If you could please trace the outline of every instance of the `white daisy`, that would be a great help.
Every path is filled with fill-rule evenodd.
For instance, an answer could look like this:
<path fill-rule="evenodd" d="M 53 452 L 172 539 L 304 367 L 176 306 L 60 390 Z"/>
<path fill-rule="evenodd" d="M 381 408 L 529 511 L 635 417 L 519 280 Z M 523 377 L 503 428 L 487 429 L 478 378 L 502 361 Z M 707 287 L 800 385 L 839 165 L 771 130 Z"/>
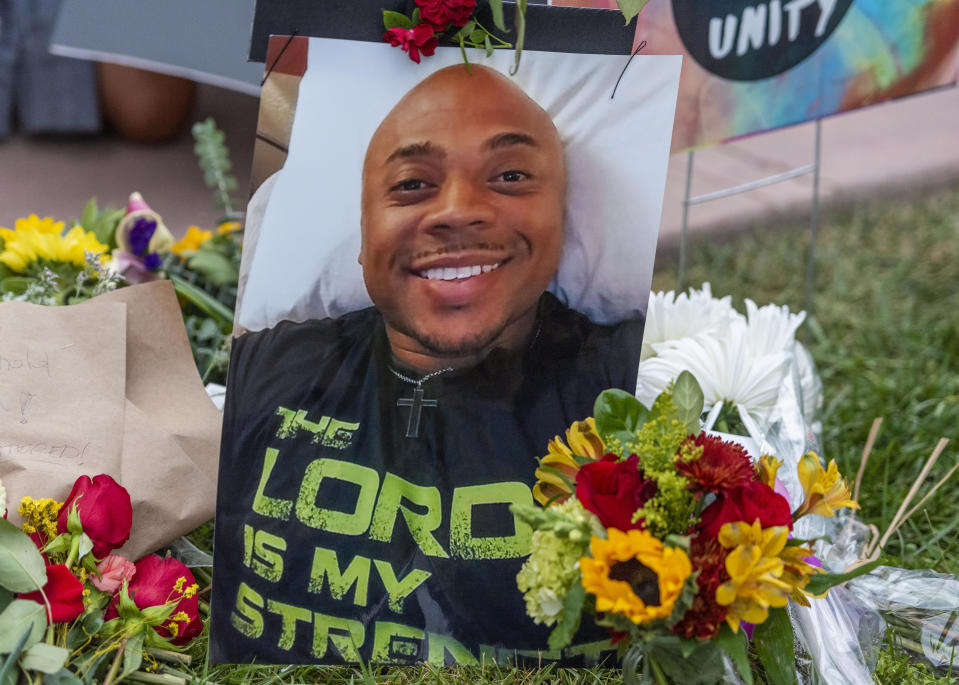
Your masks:
<path fill-rule="evenodd" d="M 747 321 L 738 318 L 717 335 L 699 335 L 652 345 L 655 356 L 640 363 L 637 396 L 647 407 L 684 370 L 689 370 L 697 380 L 703 390 L 707 412 L 719 403 L 737 405 L 752 416 L 758 418 L 768 413 L 777 401 L 782 381 L 791 361 L 791 354 L 785 350 L 756 354 L 756 350 L 750 342 L 752 331 Z"/>
<path fill-rule="evenodd" d="M 641 355 L 642 361 L 655 355 L 654 344 L 717 331 L 741 316 L 732 306 L 730 296 L 717 299 L 712 296 L 710 284 L 706 281 L 700 290 L 690 289 L 689 294 L 683 293 L 676 296 L 674 291 L 651 293 L 647 310 Z"/>

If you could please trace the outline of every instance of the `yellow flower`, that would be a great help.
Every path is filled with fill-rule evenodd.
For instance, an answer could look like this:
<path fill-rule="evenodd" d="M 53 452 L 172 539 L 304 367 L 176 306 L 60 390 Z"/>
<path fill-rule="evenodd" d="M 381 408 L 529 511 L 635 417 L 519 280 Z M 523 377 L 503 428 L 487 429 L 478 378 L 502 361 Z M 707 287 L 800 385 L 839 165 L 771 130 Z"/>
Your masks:
<path fill-rule="evenodd" d="M 769 487 L 775 489 L 775 485 L 778 469 L 782 466 L 784 462 L 770 455 L 762 455 L 756 465 L 758 476 L 760 481 Z"/>
<path fill-rule="evenodd" d="M 99 242 L 94 233 L 85 231 L 81 226 L 75 226 L 62 235 L 63 222 L 54 222 L 52 218 L 39 219 L 35 214 L 25 219 L 18 219 L 15 224 L 15 229 L 0 228 L 0 236 L 4 240 L 3 250 L 0 254 L 0 262 L 16 273 L 25 273 L 34 263 L 42 261 L 71 263 L 81 267 L 85 266 L 85 252 L 92 252 L 99 255 L 101 263 L 105 264 L 109 258 L 109 247 Z"/>
<path fill-rule="evenodd" d="M 593 537 L 590 544 L 592 557 L 581 557 L 582 583 L 586 591 L 596 596 L 596 609 L 600 612 L 611 612 L 622 615 L 638 625 L 669 617 L 692 570 L 691 562 L 685 552 L 678 548 L 665 547 L 647 531 L 631 530 L 624 532 L 611 528 L 607 530 L 608 539 Z"/>
<path fill-rule="evenodd" d="M 805 499 L 794 515 L 794 520 L 809 513 L 831 517 L 837 509 L 847 507 L 858 509 L 858 504 L 850 498 L 850 488 L 839 472 L 835 460 L 830 460 L 828 467 L 824 470 L 816 453 L 808 452 L 800 459 L 797 469 L 799 479 L 805 493 Z"/>
<path fill-rule="evenodd" d="M 241 230 L 242 226 L 240 222 L 234 221 L 228 221 L 220 224 L 217 229 L 217 235 L 223 235 L 235 232 Z"/>
<path fill-rule="evenodd" d="M 758 519 L 751 525 L 744 522 L 727 523 L 722 526 L 718 538 L 723 547 L 731 550 L 726 559 L 725 566 L 730 577 L 729 581 L 719 586 L 716 591 L 717 603 L 727 607 L 726 621 L 735 633 L 741 621 L 757 624 L 767 620 L 769 607 L 784 607 L 794 587 L 784 578 L 785 564 L 779 554 L 784 550 L 788 537 L 788 526 L 779 526 L 763 529 Z"/>
<path fill-rule="evenodd" d="M 548 454 L 540 459 L 540 468 L 534 472 L 538 480 L 533 489 L 533 495 L 541 505 L 546 506 L 550 499 L 555 497 L 554 502 L 562 502 L 571 494 L 571 490 L 561 476 L 541 467 L 550 467 L 562 473 L 570 482 L 574 482 L 579 466 L 574 455 L 594 461 L 600 459 L 605 452 L 605 446 L 597 431 L 594 418 L 590 417 L 583 421 L 575 421 L 566 432 L 567 446 L 558 435 L 548 443 Z"/>
<path fill-rule="evenodd" d="M 786 546 L 780 555 L 784 563 L 783 580 L 792 586 L 791 596 L 796 602 L 808 607 L 808 602 L 804 597 L 809 596 L 820 598 L 828 594 L 828 590 L 820 595 L 814 595 L 803 590 L 808 585 L 811 574 L 823 572 L 821 568 L 814 567 L 803 559 L 814 555 L 814 551 L 810 548 L 798 546 Z"/>
<path fill-rule="evenodd" d="M 182 239 L 171 246 L 171 251 L 176 254 L 182 256 L 187 252 L 195 250 L 212 237 L 212 232 L 200 229 L 196 226 L 190 226 Z"/>
<path fill-rule="evenodd" d="M 17 511 L 22 520 L 22 530 L 27 533 L 40 533 L 51 539 L 57 536 L 57 517 L 62 504 L 50 498 L 46 498 L 35 500 L 28 496 L 23 496 Z"/>

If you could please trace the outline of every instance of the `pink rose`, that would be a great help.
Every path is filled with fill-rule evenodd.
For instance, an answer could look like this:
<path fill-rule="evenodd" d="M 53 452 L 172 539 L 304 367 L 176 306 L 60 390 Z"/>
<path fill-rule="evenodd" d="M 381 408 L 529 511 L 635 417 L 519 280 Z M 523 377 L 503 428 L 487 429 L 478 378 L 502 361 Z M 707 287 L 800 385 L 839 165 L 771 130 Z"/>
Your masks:
<path fill-rule="evenodd" d="M 91 581 L 96 588 L 111 595 L 116 592 L 124 580 L 130 581 L 136 572 L 136 568 L 134 563 L 117 554 L 111 554 L 98 563 L 97 567 L 100 577 L 92 576 Z"/>

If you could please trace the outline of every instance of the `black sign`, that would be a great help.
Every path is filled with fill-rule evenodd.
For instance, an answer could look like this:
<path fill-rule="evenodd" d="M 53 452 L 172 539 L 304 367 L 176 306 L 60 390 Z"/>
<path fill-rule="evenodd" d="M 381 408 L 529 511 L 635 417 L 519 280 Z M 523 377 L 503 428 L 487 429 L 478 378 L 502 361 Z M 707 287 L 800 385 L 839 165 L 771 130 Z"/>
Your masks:
<path fill-rule="evenodd" d="M 408 12 L 412 3 L 400 0 L 256 0 L 249 59 L 258 62 L 264 62 L 270 35 L 295 35 L 381 42 L 383 33 L 382 14 L 383 9 Z M 622 14 L 617 10 L 570 7 L 556 7 L 538 4 L 544 0 L 532 0 L 527 9 L 525 49 L 557 52 L 603 54 L 630 54 L 636 24 L 624 25 Z M 484 25 L 494 30 L 490 8 L 481 4 L 479 18 Z M 514 3 L 504 2 L 504 11 L 508 28 L 513 27 Z M 515 34 L 507 33 L 500 36 L 509 43 L 515 40 Z"/>
<path fill-rule="evenodd" d="M 715 0 L 705 3 L 700 0 L 672 0 L 673 13 L 678 32 L 687 51 L 703 68 L 721 77 L 733 80 L 752 81 L 779 75 L 802 62 L 817 50 L 834 31 L 852 4 L 852 0 L 733 0 Z"/>

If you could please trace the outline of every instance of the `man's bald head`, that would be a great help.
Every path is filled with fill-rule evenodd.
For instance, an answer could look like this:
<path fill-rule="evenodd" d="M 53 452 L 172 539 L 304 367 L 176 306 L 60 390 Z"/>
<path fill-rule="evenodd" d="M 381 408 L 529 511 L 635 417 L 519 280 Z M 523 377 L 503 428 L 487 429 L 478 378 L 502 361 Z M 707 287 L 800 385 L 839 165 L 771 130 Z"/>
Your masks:
<path fill-rule="evenodd" d="M 508 78 L 488 67 L 455 65 L 434 73 L 408 92 L 384 119 L 368 146 L 363 172 L 361 261 L 367 290 L 384 317 L 395 354 L 406 347 L 420 355 L 404 361 L 426 369 L 437 359 L 442 367 L 466 358 L 478 359 L 495 346 L 516 347 L 531 334 L 536 304 L 557 270 L 562 246 L 565 169 L 561 139 L 549 115 Z"/>
<path fill-rule="evenodd" d="M 368 146 L 364 166 L 364 191 L 367 167 L 372 156 L 379 155 L 410 122 L 427 114 L 445 111 L 454 119 L 468 116 L 470 108 L 495 103 L 502 108 L 508 108 L 517 121 L 524 120 L 547 133 L 541 143 L 550 145 L 559 156 L 565 184 L 565 169 L 561 139 L 549 114 L 508 77 L 493 69 L 480 65 L 457 64 L 438 70 L 409 90 L 387 115 L 374 133 Z"/>

